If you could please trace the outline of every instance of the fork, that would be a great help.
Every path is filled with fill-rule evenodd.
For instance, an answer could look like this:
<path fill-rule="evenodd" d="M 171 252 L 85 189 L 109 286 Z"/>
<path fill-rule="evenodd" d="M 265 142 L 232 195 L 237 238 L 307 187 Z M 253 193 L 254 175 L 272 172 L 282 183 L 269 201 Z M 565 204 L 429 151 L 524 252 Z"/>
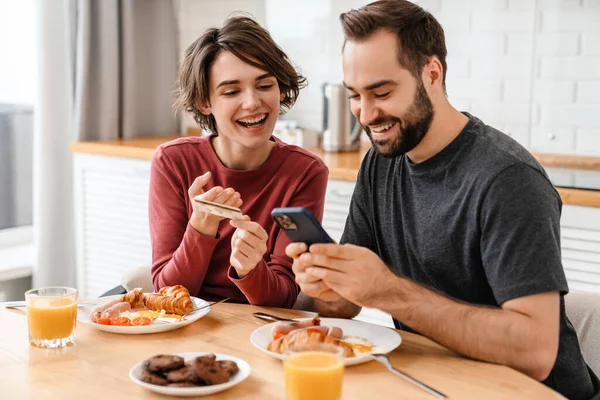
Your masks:
<path fill-rule="evenodd" d="M 183 315 L 182 316 L 179 321 L 183 321 L 183 320 L 187 319 L 187 317 L 199 311 L 211 306 L 228 301 L 231 297 L 227 297 L 223 299 L 203 306 L 195 309 Z M 170 322 L 162 321 L 155 319 L 156 320 L 152 321 L 152 325 L 157 325 L 170 324 Z"/>
<path fill-rule="evenodd" d="M 440 392 L 421 382 L 405 373 L 402 372 L 394 367 L 391 363 L 388 356 L 384 354 L 375 353 L 370 356 L 385 366 L 392 372 L 398 375 L 406 380 L 410 382 L 434 396 L 440 399 L 445 399 L 448 397 Z"/>

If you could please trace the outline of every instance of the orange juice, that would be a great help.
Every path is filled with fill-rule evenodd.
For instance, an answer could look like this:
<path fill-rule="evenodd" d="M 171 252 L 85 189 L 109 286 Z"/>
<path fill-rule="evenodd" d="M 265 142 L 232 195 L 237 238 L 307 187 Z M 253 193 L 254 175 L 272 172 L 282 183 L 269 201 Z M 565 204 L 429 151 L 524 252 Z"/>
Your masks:
<path fill-rule="evenodd" d="M 311 400 L 315 399 L 326 400 L 339 400 L 341 396 L 342 381 L 344 366 L 341 360 L 333 354 L 315 351 L 307 351 L 293 354 L 288 357 L 284 363 L 287 399 L 290 400 Z"/>
<path fill-rule="evenodd" d="M 75 326 L 77 314 L 77 305 L 74 299 L 68 298 L 39 298 L 31 301 L 27 308 L 29 329 L 29 333 L 32 338 L 46 340 L 61 339 L 70 336 Z"/>
<path fill-rule="evenodd" d="M 77 315 L 77 290 L 72 288 L 60 287 L 47 287 L 49 288 L 33 289 L 25 293 L 27 307 L 27 311 L 29 334 L 29 341 L 33 346 L 47 348 L 58 348 L 74 344 L 74 333 Z"/>

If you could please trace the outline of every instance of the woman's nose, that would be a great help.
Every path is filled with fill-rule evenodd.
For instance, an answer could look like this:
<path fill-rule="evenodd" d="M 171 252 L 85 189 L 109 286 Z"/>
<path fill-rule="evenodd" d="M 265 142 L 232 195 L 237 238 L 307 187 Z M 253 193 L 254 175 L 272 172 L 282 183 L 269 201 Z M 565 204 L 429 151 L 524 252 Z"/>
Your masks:
<path fill-rule="evenodd" d="M 261 105 L 261 101 L 260 98 L 257 92 L 253 90 L 249 90 L 244 93 L 244 95 L 242 107 L 247 110 L 252 110 L 257 108 Z"/>

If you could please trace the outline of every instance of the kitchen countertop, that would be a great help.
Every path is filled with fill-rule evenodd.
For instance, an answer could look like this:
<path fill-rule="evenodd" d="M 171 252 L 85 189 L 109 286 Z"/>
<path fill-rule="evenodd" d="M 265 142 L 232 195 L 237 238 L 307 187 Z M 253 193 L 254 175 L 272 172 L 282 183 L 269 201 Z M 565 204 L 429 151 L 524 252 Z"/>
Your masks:
<path fill-rule="evenodd" d="M 150 160 L 156 147 L 165 142 L 181 137 L 180 133 L 168 135 L 105 141 L 99 141 L 75 142 L 71 144 L 71 152 L 76 153 L 84 153 Z M 334 153 L 329 153 L 317 148 L 307 149 L 320 157 L 329 168 L 329 179 L 355 181 L 363 157 L 370 146 L 365 144 L 358 152 Z M 564 168 L 576 170 L 597 171 L 600 175 L 600 157 L 542 153 L 532 153 L 545 168 Z M 600 190 L 593 190 L 557 187 L 564 204 L 600 207 Z M 188 134 L 195 134 L 199 131 L 194 128 L 188 128 Z"/>

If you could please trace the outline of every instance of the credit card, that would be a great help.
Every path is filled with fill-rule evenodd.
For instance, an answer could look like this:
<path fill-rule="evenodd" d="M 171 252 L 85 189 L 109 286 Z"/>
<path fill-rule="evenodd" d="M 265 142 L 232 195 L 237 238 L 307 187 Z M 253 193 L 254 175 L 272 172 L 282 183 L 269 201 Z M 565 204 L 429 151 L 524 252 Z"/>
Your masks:
<path fill-rule="evenodd" d="M 213 202 L 207 201 L 196 197 L 193 199 L 197 206 L 196 208 L 203 212 L 204 212 L 222 217 L 237 220 L 243 220 L 243 215 L 242 211 L 238 208 L 233 207 Z"/>

